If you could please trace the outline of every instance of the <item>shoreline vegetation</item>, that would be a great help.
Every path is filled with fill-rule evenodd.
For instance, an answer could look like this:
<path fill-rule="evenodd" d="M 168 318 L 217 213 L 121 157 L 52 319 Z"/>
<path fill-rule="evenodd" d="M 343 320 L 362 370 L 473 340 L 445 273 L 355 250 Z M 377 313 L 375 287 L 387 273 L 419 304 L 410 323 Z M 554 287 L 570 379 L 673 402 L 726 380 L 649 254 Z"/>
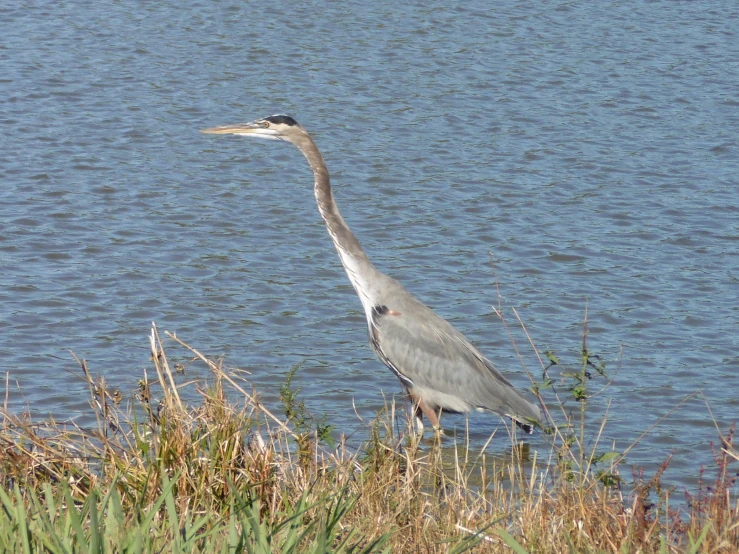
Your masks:
<path fill-rule="evenodd" d="M 372 552 L 639 553 L 739 552 L 739 506 L 736 493 L 738 454 L 733 442 L 733 426 L 711 443 L 715 465 L 711 469 L 695 468 L 701 479 L 696 490 L 682 497 L 660 482 L 670 458 L 650 477 L 636 470 L 628 477 L 621 474 L 629 449 L 619 453 L 600 443 L 606 422 L 586 427 L 593 378 L 606 378 L 605 365 L 588 352 L 584 331 L 580 367 L 567 372 L 553 353 L 546 353 L 542 379 L 531 388 L 537 395 L 546 390 L 550 416 L 540 432 L 544 446 L 534 450 L 508 425 L 508 438 L 499 432 L 477 451 L 466 440 L 467 434 L 417 437 L 407 421 L 405 406 L 388 405 L 367 428 L 367 436 L 360 445 L 350 446 L 343 436 L 306 410 L 292 384 L 295 368 L 280 391 L 285 413 L 275 414 L 262 405 L 241 371 L 225 369 L 169 333 L 163 341 L 154 325 L 150 336 L 153 369 L 142 376 L 135 397 L 129 403 L 88 370 L 85 360 L 78 360 L 97 424 L 90 429 L 8 413 L 6 398 L 0 429 L 0 552 L 79 552 L 368 553 Z M 201 401 L 190 407 L 181 400 L 179 389 L 194 385 L 179 374 L 190 364 L 204 364 L 210 372 L 208 383 L 194 382 Z M 490 441 L 510 444 L 505 457 L 485 454 Z"/>

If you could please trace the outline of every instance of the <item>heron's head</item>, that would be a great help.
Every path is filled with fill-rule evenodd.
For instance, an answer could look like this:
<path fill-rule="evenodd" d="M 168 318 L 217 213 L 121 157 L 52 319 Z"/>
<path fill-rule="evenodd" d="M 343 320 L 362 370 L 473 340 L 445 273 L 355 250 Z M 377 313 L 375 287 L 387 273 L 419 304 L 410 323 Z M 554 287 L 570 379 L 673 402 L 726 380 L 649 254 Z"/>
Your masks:
<path fill-rule="evenodd" d="M 276 140 L 284 140 L 290 142 L 294 142 L 299 136 L 305 136 L 305 132 L 299 124 L 290 116 L 277 114 L 250 122 L 237 124 L 214 127 L 202 130 L 201 132 L 211 134 L 230 134 Z"/>

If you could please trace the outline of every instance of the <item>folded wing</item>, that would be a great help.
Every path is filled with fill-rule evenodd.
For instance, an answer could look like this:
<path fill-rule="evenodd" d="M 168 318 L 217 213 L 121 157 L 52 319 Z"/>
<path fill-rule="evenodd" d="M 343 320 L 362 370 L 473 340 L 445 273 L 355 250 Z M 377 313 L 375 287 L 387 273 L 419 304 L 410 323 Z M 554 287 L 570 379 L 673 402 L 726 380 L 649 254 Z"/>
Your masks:
<path fill-rule="evenodd" d="M 540 409 L 528 400 L 454 327 L 420 302 L 411 297 L 401 305 L 391 306 L 378 306 L 373 309 L 370 325 L 370 337 L 373 348 L 381 359 L 398 375 L 405 386 L 420 394 L 433 406 L 455 412 L 465 412 L 475 409 L 485 409 L 524 423 L 529 420 L 540 421 Z"/>

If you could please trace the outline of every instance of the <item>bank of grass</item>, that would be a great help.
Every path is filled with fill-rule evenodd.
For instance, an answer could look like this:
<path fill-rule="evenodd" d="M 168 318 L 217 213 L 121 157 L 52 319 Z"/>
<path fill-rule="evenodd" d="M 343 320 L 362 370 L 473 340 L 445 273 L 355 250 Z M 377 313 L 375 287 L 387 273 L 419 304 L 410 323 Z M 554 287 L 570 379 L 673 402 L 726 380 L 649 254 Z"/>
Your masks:
<path fill-rule="evenodd" d="M 591 373 L 603 373 L 603 368 L 588 352 L 583 340 L 582 366 L 564 374 L 565 387 L 545 373 L 538 390 L 553 388 L 562 424 L 550 423 L 535 443 L 551 446 L 532 448 L 511 430 L 491 440 L 510 445 L 506 456 L 491 457 L 470 447 L 462 437 L 427 438 L 419 442 L 392 405 L 369 426 L 366 440 L 356 449 L 305 411 L 289 381 L 281 393 L 289 419 L 273 414 L 262 405 L 238 372 L 228 371 L 170 335 L 166 352 L 155 327 L 151 336 L 153 370 L 143 375 L 134 401 L 124 411 L 120 393 L 110 390 L 80 362 L 97 424 L 91 430 L 49 421 L 42 423 L 4 411 L 0 437 L 0 552 L 317 552 L 417 552 L 614 553 L 739 552 L 739 511 L 735 491 L 737 453 L 733 445 L 733 430 L 718 439 L 715 471 L 678 510 L 660 481 L 668 460 L 654 476 L 620 475 L 623 454 L 600 445 L 599 433 L 589 437 L 584 425 Z M 176 374 L 183 368 L 166 357 L 175 348 L 179 359 L 207 364 L 211 373 L 208 387 L 199 389 L 199 405 L 187 407 L 179 396 L 184 386 L 199 386 Z M 550 365 L 559 363 L 555 355 L 549 354 Z"/>

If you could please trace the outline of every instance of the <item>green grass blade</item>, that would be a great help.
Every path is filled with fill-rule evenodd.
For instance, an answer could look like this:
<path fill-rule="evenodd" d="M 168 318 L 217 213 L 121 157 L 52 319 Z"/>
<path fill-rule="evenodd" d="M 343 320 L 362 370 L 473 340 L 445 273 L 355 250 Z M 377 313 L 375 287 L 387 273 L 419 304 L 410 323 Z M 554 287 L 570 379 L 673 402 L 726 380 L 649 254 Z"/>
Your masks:
<path fill-rule="evenodd" d="M 90 539 L 88 551 L 92 554 L 103 554 L 103 546 L 104 542 L 103 531 L 100 524 L 98 501 L 98 493 L 96 489 L 93 489 L 90 493 L 85 503 L 88 507 L 90 526 Z"/>
<path fill-rule="evenodd" d="M 4 489 L 0 486 L 0 501 L 6 513 L 11 520 L 16 520 L 16 508 L 12 500 L 6 493 Z"/>
<path fill-rule="evenodd" d="M 68 554 L 68 550 L 65 548 L 54 524 L 54 520 L 56 517 L 55 501 L 53 497 L 53 493 L 49 483 L 44 483 L 44 491 L 47 502 L 44 505 L 32 490 L 29 490 L 30 500 L 34 514 L 34 526 L 33 535 L 37 541 L 42 543 L 47 550 L 54 554 Z"/>
<path fill-rule="evenodd" d="M 242 521 L 241 532 L 238 531 L 237 526 L 237 520 L 233 506 L 232 505 L 231 514 L 229 519 L 228 536 L 228 552 L 238 552 L 244 549 L 250 554 L 254 553 L 249 540 L 245 537 L 247 529 L 247 524 Z"/>
<path fill-rule="evenodd" d="M 162 492 L 152 506 L 148 507 L 148 514 L 141 522 L 142 529 L 148 529 L 162 506 L 172 491 L 181 472 L 177 472 L 171 481 L 163 474 L 163 482 Z"/>
<path fill-rule="evenodd" d="M 660 545 L 659 554 L 669 554 L 667 546 L 666 539 L 663 535 L 660 535 Z M 628 554 L 628 552 L 622 548 L 622 551 Z M 624 544 L 624 547 L 627 547 L 629 545 Z"/>
<path fill-rule="evenodd" d="M 62 490 L 65 501 L 67 505 L 67 512 L 68 524 L 75 533 L 77 544 L 81 545 L 86 543 L 86 539 L 82 525 L 82 515 L 77 509 L 74 500 L 71 495 L 68 484 L 65 482 L 62 486 Z M 74 551 L 74 541 L 70 541 L 70 545 Z"/>
<path fill-rule="evenodd" d="M 260 522 L 260 502 L 256 501 L 253 506 L 247 505 L 243 505 L 244 514 L 246 518 L 253 535 L 254 546 L 256 547 L 256 552 L 260 554 L 267 554 L 271 552 L 269 539 L 266 524 Z M 248 538 L 246 540 L 248 545 Z"/>
<path fill-rule="evenodd" d="M 27 516 L 18 484 L 14 484 L 14 494 L 17 500 L 16 515 L 16 524 L 18 528 L 18 533 L 20 534 L 21 542 L 24 554 L 31 554 L 31 547 L 29 537 L 30 533 L 28 527 Z"/>
<path fill-rule="evenodd" d="M 45 512 L 49 517 L 52 521 L 55 520 L 57 512 L 57 508 L 52 487 L 48 482 L 44 484 L 43 489 L 45 504 Z"/>
<path fill-rule="evenodd" d="M 120 495 L 114 486 L 106 496 L 107 500 L 103 505 L 105 510 L 105 527 L 107 538 L 114 544 L 118 544 L 120 540 L 124 538 L 124 532 L 123 530 L 125 518 L 121 502 Z"/>
<path fill-rule="evenodd" d="M 169 487 L 169 481 L 165 473 L 162 476 L 165 486 L 168 490 L 164 499 L 165 508 L 168 516 L 170 529 L 173 538 L 172 547 L 174 551 L 181 551 L 183 547 L 179 530 L 179 520 L 174 499 L 174 495 L 172 491 L 173 487 Z"/>
<path fill-rule="evenodd" d="M 370 554 L 382 551 L 380 550 L 384 545 L 391 537 L 392 533 L 389 532 L 382 535 L 373 541 L 368 544 L 361 550 L 356 554 Z M 390 552 L 389 546 L 388 549 L 381 552 Z"/>
<path fill-rule="evenodd" d="M 505 543 L 517 554 L 529 554 L 527 550 L 514 539 L 506 530 L 501 528 L 497 530 L 498 534 Z"/>
<path fill-rule="evenodd" d="M 694 543 L 692 542 L 692 538 L 689 537 L 689 541 L 690 543 L 686 554 L 697 554 L 701 545 L 705 539 L 710 528 L 711 523 L 707 523 L 703 528 L 696 542 Z"/>
<path fill-rule="evenodd" d="M 186 532 L 185 539 L 188 542 L 198 541 L 214 533 L 214 531 L 218 531 L 218 528 L 199 534 L 200 530 L 206 527 L 211 519 L 210 515 L 203 515 L 192 522 L 188 524 Z"/>

